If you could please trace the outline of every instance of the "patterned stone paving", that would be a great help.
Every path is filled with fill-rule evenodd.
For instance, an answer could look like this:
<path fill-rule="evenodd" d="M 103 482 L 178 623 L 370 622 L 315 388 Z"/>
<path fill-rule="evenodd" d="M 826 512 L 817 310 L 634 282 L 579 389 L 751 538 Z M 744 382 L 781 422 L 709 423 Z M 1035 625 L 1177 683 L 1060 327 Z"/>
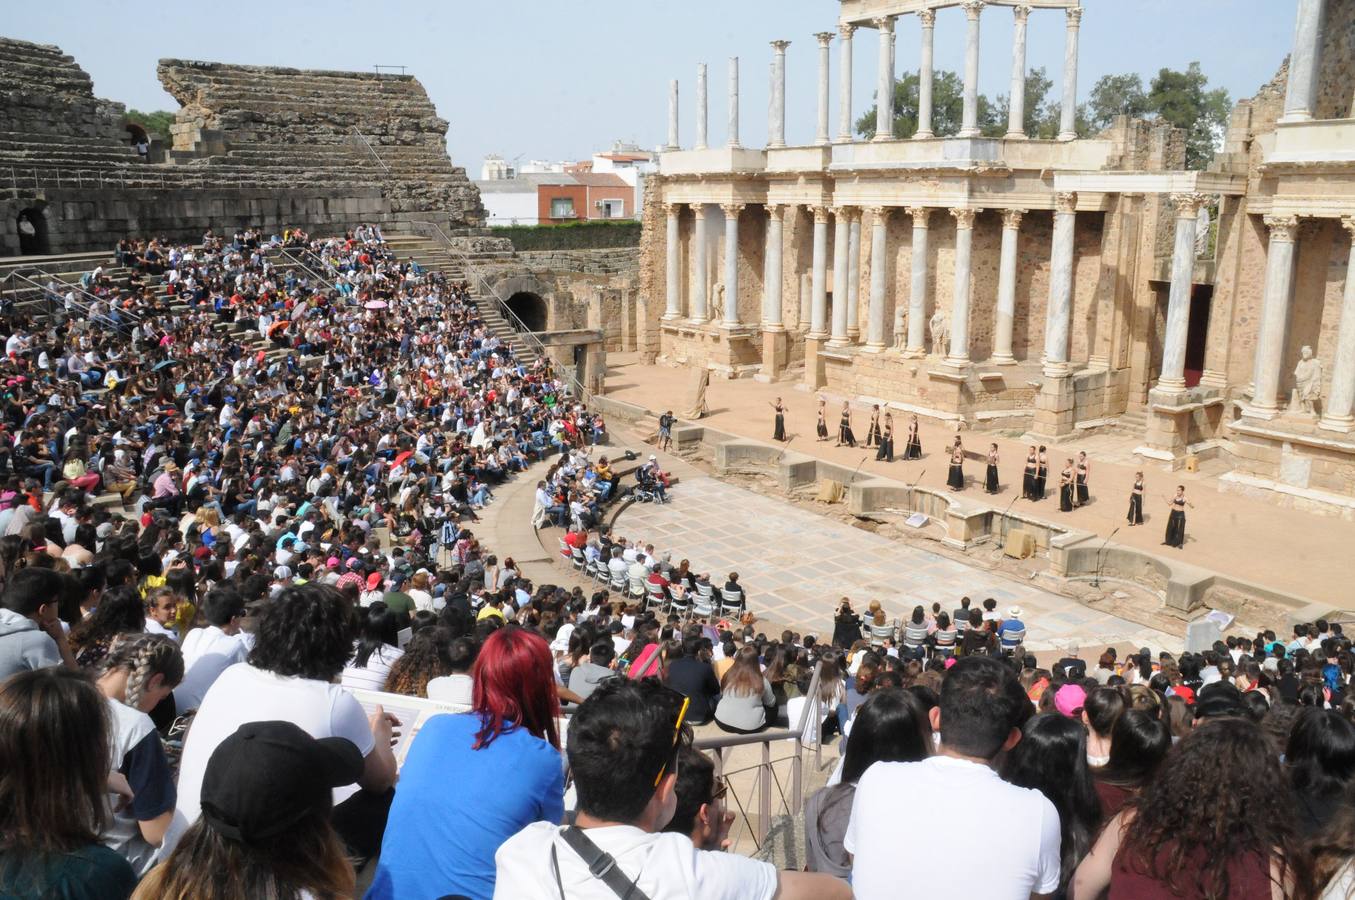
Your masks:
<path fill-rule="evenodd" d="M 911 613 L 913 605 L 940 602 L 946 611 L 956 607 L 961 596 L 969 595 L 977 606 L 988 596 L 996 599 L 1001 611 L 1012 605 L 1022 606 L 1029 637 L 1027 644 L 1033 650 L 1065 649 L 1072 644 L 1087 648 L 1124 643 L 1179 652 L 1182 638 L 1093 610 L 1060 596 L 925 550 L 895 542 L 708 476 L 684 476 L 666 505 L 634 504 L 617 521 L 616 533 L 672 551 L 674 560 L 688 558 L 696 572 L 712 572 L 712 581 L 722 583 L 727 572 L 737 571 L 748 590 L 751 608 L 762 618 L 804 632 L 830 636 L 837 600 L 845 594 L 861 612 L 871 599 L 879 599 L 892 620 Z"/>

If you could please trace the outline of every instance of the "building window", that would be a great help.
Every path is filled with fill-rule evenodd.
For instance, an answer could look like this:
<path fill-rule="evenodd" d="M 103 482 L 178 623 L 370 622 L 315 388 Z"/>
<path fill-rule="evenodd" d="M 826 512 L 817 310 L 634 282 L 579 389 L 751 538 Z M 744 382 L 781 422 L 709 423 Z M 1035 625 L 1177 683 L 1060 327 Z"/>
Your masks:
<path fill-rule="evenodd" d="M 600 218 L 607 219 L 620 218 L 624 217 L 624 201 L 619 199 L 608 199 L 599 202 L 600 214 Z"/>
<path fill-rule="evenodd" d="M 556 219 L 575 218 L 574 202 L 572 198 L 553 198 L 551 201 L 551 218 Z"/>

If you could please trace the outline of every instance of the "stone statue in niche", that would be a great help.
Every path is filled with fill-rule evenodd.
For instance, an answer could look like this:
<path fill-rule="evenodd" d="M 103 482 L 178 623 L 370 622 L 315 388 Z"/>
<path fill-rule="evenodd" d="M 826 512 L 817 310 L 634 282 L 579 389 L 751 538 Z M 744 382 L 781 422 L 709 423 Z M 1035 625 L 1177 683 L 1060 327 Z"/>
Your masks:
<path fill-rule="evenodd" d="M 714 285 L 712 290 L 710 302 L 710 318 L 717 321 L 722 320 L 724 316 L 724 303 L 725 287 L 723 283 L 717 281 Z"/>
<path fill-rule="evenodd" d="M 931 336 L 932 354 L 937 355 L 944 355 L 947 351 L 947 343 L 949 336 L 949 330 L 948 321 L 942 309 L 937 309 L 929 320 L 929 325 Z"/>
<path fill-rule="evenodd" d="M 1294 412 L 1300 411 L 1309 416 L 1317 416 L 1316 404 L 1320 400 L 1323 371 L 1322 362 L 1314 356 L 1311 346 L 1304 345 L 1300 351 L 1301 358 L 1294 371 L 1295 385 L 1291 399 L 1290 410 Z"/>
<path fill-rule="evenodd" d="M 893 348 L 897 350 L 902 350 L 906 348 L 907 340 L 907 321 L 908 319 L 906 307 L 900 306 L 895 312 L 893 324 Z"/>
<path fill-rule="evenodd" d="M 1211 223 L 1211 215 L 1207 205 L 1201 205 L 1197 215 L 1196 235 L 1194 252 L 1197 259 L 1205 258 L 1209 244 L 1209 234 Z"/>

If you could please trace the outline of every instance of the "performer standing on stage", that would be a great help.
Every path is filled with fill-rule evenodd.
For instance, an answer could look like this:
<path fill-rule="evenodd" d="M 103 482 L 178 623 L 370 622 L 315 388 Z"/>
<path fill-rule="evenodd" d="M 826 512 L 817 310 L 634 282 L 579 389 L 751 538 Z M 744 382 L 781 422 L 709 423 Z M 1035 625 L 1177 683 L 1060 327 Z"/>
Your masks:
<path fill-rule="evenodd" d="M 1087 504 L 1089 500 L 1088 479 L 1090 467 L 1085 451 L 1080 451 L 1077 460 L 1075 469 L 1076 477 L 1076 505 L 1080 507 Z"/>
<path fill-rule="evenodd" d="M 884 415 L 884 422 L 876 458 L 877 461 L 893 462 L 894 444 L 892 414 L 887 410 Z"/>
<path fill-rule="evenodd" d="M 992 443 L 988 454 L 987 461 L 986 480 L 985 489 L 988 494 L 995 494 L 999 493 L 998 459 L 998 444 Z"/>
<path fill-rule="evenodd" d="M 1062 470 L 1060 484 L 1060 511 L 1065 512 L 1073 511 L 1074 507 L 1075 478 L 1074 471 L 1074 462 L 1073 458 L 1067 458 L 1066 467 Z"/>
<path fill-rule="evenodd" d="M 1169 499 L 1170 512 L 1164 541 L 1165 545 L 1181 549 L 1185 541 L 1185 508 L 1189 505 L 1192 509 L 1194 505 L 1185 499 L 1185 485 L 1178 485 L 1175 497 Z"/>
<path fill-rule="evenodd" d="M 919 459 L 923 456 L 920 441 L 918 417 L 914 413 L 910 418 L 908 429 L 907 442 L 904 455 L 907 460 Z"/>
<path fill-rule="evenodd" d="M 786 441 L 784 417 L 785 410 L 782 402 L 782 398 L 777 397 L 775 403 L 771 404 L 775 412 L 774 441 L 782 442 Z"/>
<path fill-rule="evenodd" d="M 1027 500 L 1037 500 L 1035 489 L 1038 464 L 1036 447 L 1032 444 L 1029 448 L 1023 474 L 1022 495 Z"/>
<path fill-rule="evenodd" d="M 962 490 L 965 484 L 963 471 L 964 451 L 959 441 L 959 436 L 957 435 L 955 444 L 952 448 L 947 483 L 952 492 Z"/>
<path fill-rule="evenodd" d="M 856 442 L 851 425 L 851 413 L 850 406 L 848 401 L 844 401 L 841 415 L 838 439 L 836 446 L 841 446 L 845 444 L 850 447 L 855 448 Z"/>
<path fill-rule="evenodd" d="M 826 423 L 826 401 L 820 398 L 818 404 L 816 430 L 818 443 L 828 440 L 828 431 Z"/>
<path fill-rule="evenodd" d="M 1048 458 L 1045 445 L 1038 445 L 1037 468 L 1035 484 L 1036 491 L 1033 500 L 1044 500 L 1048 494 L 1046 486 L 1049 467 Z"/>
<path fill-rule="evenodd" d="M 879 446 L 881 441 L 880 412 L 879 404 L 873 404 L 872 410 L 865 447 Z"/>
<path fill-rule="evenodd" d="M 1135 473 L 1135 480 L 1131 492 L 1128 515 L 1128 525 L 1132 526 L 1144 524 L 1142 508 L 1144 486 L 1143 481 L 1143 473 L 1140 471 Z"/>

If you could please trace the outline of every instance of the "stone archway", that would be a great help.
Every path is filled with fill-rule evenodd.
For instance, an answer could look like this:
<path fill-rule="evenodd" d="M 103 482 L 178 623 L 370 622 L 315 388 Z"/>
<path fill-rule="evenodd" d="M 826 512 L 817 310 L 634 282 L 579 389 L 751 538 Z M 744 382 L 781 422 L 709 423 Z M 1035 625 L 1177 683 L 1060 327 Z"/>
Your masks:
<path fill-rule="evenodd" d="M 16 217 L 16 224 L 19 240 L 19 255 L 45 255 L 51 252 L 45 208 L 34 206 L 22 209 Z"/>
<path fill-rule="evenodd" d="M 523 290 L 513 293 L 506 299 L 506 305 L 522 323 L 529 332 L 541 332 L 547 330 L 548 314 L 547 303 L 538 293 Z"/>

